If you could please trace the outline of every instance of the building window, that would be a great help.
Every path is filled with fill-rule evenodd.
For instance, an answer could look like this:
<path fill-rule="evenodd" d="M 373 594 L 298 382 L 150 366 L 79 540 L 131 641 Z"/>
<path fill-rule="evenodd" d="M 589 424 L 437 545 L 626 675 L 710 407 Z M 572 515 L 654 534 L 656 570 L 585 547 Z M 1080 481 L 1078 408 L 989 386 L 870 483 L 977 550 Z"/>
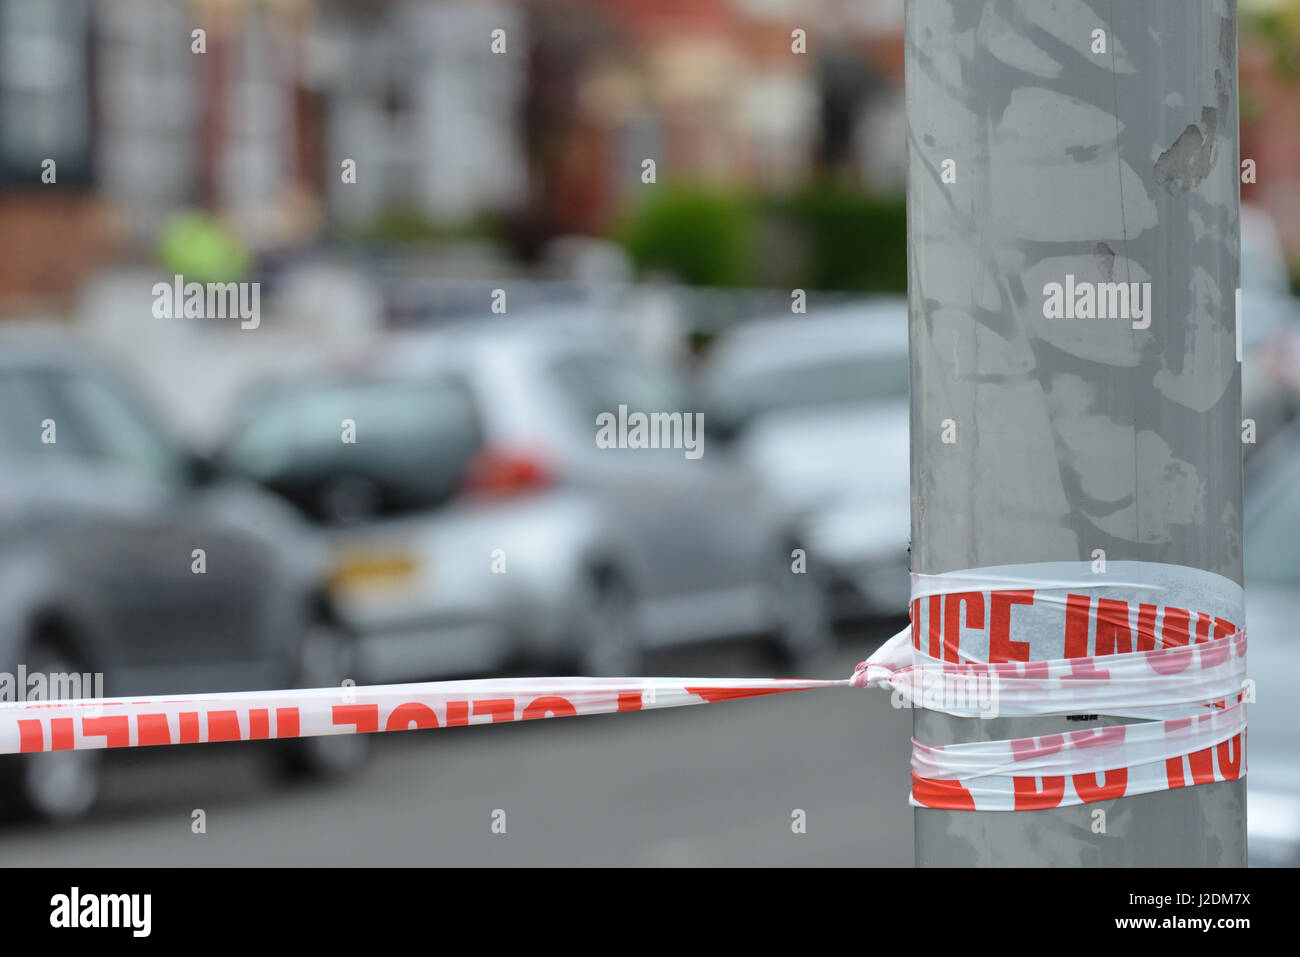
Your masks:
<path fill-rule="evenodd" d="M 90 124 L 90 95 L 88 79 L 89 21 L 88 0 L 0 0 L 0 185 L 39 185 L 43 160 L 55 159 L 59 184 L 88 182 L 91 163 Z"/>

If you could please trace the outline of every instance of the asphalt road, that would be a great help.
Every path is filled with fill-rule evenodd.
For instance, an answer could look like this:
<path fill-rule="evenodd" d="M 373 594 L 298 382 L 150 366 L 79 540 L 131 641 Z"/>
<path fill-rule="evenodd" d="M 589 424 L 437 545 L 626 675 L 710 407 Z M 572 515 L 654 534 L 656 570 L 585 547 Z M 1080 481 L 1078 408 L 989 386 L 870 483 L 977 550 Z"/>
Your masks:
<path fill-rule="evenodd" d="M 342 782 L 290 785 L 276 780 L 262 745 L 237 744 L 149 749 L 112 754 L 101 803 L 87 820 L 71 825 L 0 828 L 0 864 L 51 866 L 405 865 L 409 866 L 590 865 L 911 865 L 913 816 L 907 802 L 910 715 L 892 708 L 885 692 L 829 689 L 680 709 L 376 736 L 374 755 L 363 773 Z M 735 645 L 656 656 L 646 668 L 648 674 L 772 675 L 752 646 Z M 827 677 L 843 676 L 889 633 L 884 625 L 847 636 Z M 193 833 L 194 810 L 204 811 L 206 833 Z M 806 832 L 793 833 L 795 811 L 804 811 Z M 493 821 L 504 811 L 505 833 L 494 833 Z"/>

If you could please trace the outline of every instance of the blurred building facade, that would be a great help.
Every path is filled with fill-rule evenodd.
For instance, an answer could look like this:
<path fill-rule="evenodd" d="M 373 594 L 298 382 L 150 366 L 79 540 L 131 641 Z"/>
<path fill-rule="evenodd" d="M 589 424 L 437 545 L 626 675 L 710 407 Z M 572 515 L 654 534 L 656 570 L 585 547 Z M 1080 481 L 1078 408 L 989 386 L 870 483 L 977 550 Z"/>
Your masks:
<path fill-rule="evenodd" d="M 534 198 L 554 229 L 581 232 L 599 232 L 614 212 L 638 197 L 642 160 L 655 159 L 657 177 L 732 187 L 781 189 L 797 185 L 822 167 L 854 167 L 851 174 L 877 186 L 901 188 L 902 135 L 886 146 L 877 117 L 902 115 L 902 2 L 802 3 L 791 0 L 608 0 L 602 4 L 559 2 L 531 4 L 535 33 L 527 124 L 533 136 Z M 864 150 L 861 133 L 867 126 L 879 134 Z M 860 64 L 860 70 L 843 70 L 845 63 Z"/>
<path fill-rule="evenodd" d="M 150 258 L 160 230 L 177 211 L 205 208 L 253 250 L 273 249 L 360 228 L 393 210 L 437 224 L 462 224 L 484 215 L 506 217 L 525 234 L 600 233 L 619 208 L 636 199 L 641 160 L 655 159 L 662 177 L 747 186 L 783 186 L 798 182 L 820 164 L 843 165 L 862 118 L 849 111 L 881 109 L 848 87 L 891 91 L 885 110 L 901 114 L 901 2 L 799 4 L 782 0 L 388 0 L 114 0 L 0 0 L 0 225 L 14 241 L 0 271 L 0 310 L 67 300 L 84 277 L 107 261 Z M 843 70 L 854 57 L 880 58 L 884 72 Z M 902 165 L 878 149 L 860 152 L 884 170 Z M 55 160 L 55 182 L 41 182 L 42 162 Z M 794 30 L 806 30 L 806 54 L 794 49 Z M 343 175 L 346 160 L 355 161 L 355 182 Z"/>
<path fill-rule="evenodd" d="M 357 234 L 391 214 L 453 234 L 483 220 L 509 235 L 515 252 L 536 251 L 557 236 L 606 234 L 620 211 L 650 195 L 640 180 L 643 160 L 656 160 L 658 181 L 772 193 L 826 177 L 877 193 L 899 192 L 903 177 L 902 0 L 112 0 L 0 0 L 0 270 L 0 315 L 60 310 L 89 276 L 108 263 L 155 261 L 160 229 L 178 212 L 206 209 L 253 252 L 295 249 Z M 1300 211 L 1300 89 L 1275 52 L 1242 35 L 1242 80 L 1260 107 L 1244 125 L 1242 153 L 1259 162 L 1259 184 L 1243 191 L 1277 211 Z M 1290 253 L 1300 255 L 1300 215 L 1278 215 Z M 42 183 L 43 162 L 56 161 L 56 183 Z M 344 181 L 347 160 L 356 162 L 355 182 Z"/>
<path fill-rule="evenodd" d="M 1242 200 L 1270 210 L 1292 264 L 1300 263 L 1300 4 L 1292 0 L 1243 0 L 1242 15 L 1254 18 L 1255 29 L 1243 33 L 1239 43 L 1240 86 L 1242 90 L 1240 158 L 1255 162 L 1254 182 L 1242 183 Z"/>

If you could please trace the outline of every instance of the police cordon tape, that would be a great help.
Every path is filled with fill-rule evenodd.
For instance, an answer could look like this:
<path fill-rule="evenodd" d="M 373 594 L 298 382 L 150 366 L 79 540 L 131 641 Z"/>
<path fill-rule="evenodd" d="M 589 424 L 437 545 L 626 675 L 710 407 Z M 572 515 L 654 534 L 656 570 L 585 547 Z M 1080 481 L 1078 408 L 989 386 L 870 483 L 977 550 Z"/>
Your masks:
<path fill-rule="evenodd" d="M 1106 569 L 1082 561 L 993 567 L 913 577 L 910 625 L 857 667 L 853 685 L 890 687 L 903 702 L 959 716 L 1108 716 L 1139 721 L 1024 738 L 939 745 L 913 743 L 911 804 L 958 810 L 1029 810 L 1066 806 L 1241 777 L 1246 771 L 1246 641 L 1242 587 L 1223 576 L 1186 567 L 1144 562 L 1112 562 Z"/>
<path fill-rule="evenodd" d="M 468 680 L 390 685 L 147 697 L 125 700 L 26 701 L 0 705 L 0 754 L 105 747 L 126 747 L 302 737 L 335 734 L 437 728 L 672 707 L 822 687 L 848 686 L 850 681 L 563 677 Z"/>
<path fill-rule="evenodd" d="M 142 697 L 122 700 L 25 701 L 0 704 L 0 754 L 285 738 L 449 727 L 673 707 L 832 687 L 889 687 L 900 706 L 924 707 L 958 716 L 1103 715 L 1139 721 L 1017 739 L 941 745 L 913 743 L 911 804 L 957 810 L 1029 810 L 1071 805 L 1239 777 L 1245 773 L 1245 638 L 1241 588 L 1222 576 L 1179 566 L 1132 562 L 1112 563 L 1108 573 L 1072 562 L 1006 566 L 914 577 L 909 624 L 843 680 L 687 678 L 508 678 L 371 686 Z"/>

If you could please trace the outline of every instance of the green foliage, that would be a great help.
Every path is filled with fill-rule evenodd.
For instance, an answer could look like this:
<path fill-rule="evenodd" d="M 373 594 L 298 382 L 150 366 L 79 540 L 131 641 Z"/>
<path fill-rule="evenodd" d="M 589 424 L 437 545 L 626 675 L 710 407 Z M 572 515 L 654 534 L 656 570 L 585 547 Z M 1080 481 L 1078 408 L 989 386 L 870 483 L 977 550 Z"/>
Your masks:
<path fill-rule="evenodd" d="M 747 283 L 754 256 L 754 210 L 746 199 L 697 187 L 656 188 L 657 194 L 634 211 L 616 231 L 636 265 L 643 271 L 667 271 L 687 284 L 728 286 Z"/>
<path fill-rule="evenodd" d="M 249 253 L 236 237 L 211 215 L 199 210 L 175 215 L 164 224 L 158 242 L 158 256 L 165 268 L 172 273 L 183 275 L 188 281 L 207 282 L 224 282 L 241 281 L 248 271 L 250 264 Z"/>
<path fill-rule="evenodd" d="M 1280 76 L 1293 83 L 1300 78 L 1300 6 L 1293 4 L 1279 4 L 1275 7 L 1251 11 L 1242 11 L 1242 31 L 1264 42 L 1272 50 L 1275 68 Z"/>
<path fill-rule="evenodd" d="M 747 196 L 699 187 L 662 187 L 660 194 L 629 212 L 615 232 L 642 273 L 664 270 L 689 285 L 726 286 L 782 286 L 824 290 L 895 292 L 906 290 L 906 211 L 902 198 L 878 198 L 844 187 L 816 183 L 787 194 Z"/>
<path fill-rule="evenodd" d="M 906 291 L 906 208 L 904 199 L 879 198 L 830 184 L 814 184 L 788 196 L 769 201 L 767 206 L 771 214 L 795 230 L 808 250 L 808 273 L 799 285 L 813 289 L 883 292 Z"/>

